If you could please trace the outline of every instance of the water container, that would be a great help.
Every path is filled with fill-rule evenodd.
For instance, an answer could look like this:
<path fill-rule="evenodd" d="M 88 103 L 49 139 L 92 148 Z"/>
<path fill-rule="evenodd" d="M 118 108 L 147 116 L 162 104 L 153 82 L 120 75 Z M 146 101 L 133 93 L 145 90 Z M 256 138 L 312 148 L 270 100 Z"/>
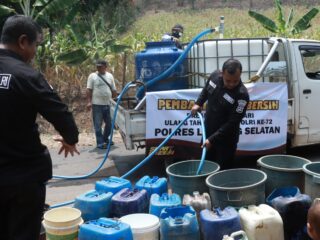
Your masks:
<path fill-rule="evenodd" d="M 231 236 L 225 235 L 223 236 L 222 240 L 233 240 L 237 239 L 240 240 L 238 239 L 243 240 L 248 240 L 246 233 L 244 231 L 240 230 L 240 231 L 235 232 L 230 235 Z"/>
<path fill-rule="evenodd" d="M 241 75 L 242 79 L 249 79 L 257 73 L 265 59 L 268 52 L 268 45 L 266 39 L 252 39 L 214 39 L 199 41 L 192 47 L 188 56 L 189 64 L 189 72 L 200 73 L 189 78 L 191 88 L 198 87 L 203 87 L 205 84 L 207 79 L 204 77 L 211 74 L 214 69 L 221 69 L 223 64 L 227 59 L 232 58 L 238 59 L 242 64 L 242 73 Z"/>
<path fill-rule="evenodd" d="M 217 207 L 224 208 L 228 206 L 239 207 L 258 204 L 265 202 L 265 182 L 267 178 L 266 174 L 264 172 L 254 169 L 242 168 L 244 169 L 231 169 L 217 172 L 207 177 L 206 183 L 209 187 L 212 206 Z"/>
<path fill-rule="evenodd" d="M 173 192 L 178 194 L 181 198 L 185 194 L 191 194 L 195 191 L 198 191 L 200 193 L 208 192 L 208 188 L 205 183 L 206 177 L 215 172 L 219 171 L 220 167 L 217 163 L 210 161 L 204 161 L 202 169 L 199 175 L 197 175 L 197 171 L 201 160 L 189 160 L 187 161 L 178 162 L 168 166 L 166 169 L 166 171 L 169 177 L 169 181 Z"/>
<path fill-rule="evenodd" d="M 130 226 L 126 223 L 121 222 L 117 220 L 105 218 L 101 218 L 97 220 L 92 220 L 85 223 L 81 225 L 79 232 L 79 240 L 106 240 L 104 239 L 113 240 L 133 240 L 133 237 L 132 232 Z"/>
<path fill-rule="evenodd" d="M 183 205 L 189 205 L 193 207 L 197 214 L 198 217 L 199 215 L 201 210 L 207 209 L 211 209 L 211 202 L 210 195 L 207 193 L 203 193 L 201 196 L 200 193 L 198 191 L 194 191 L 196 192 L 193 192 L 193 195 L 186 194 L 183 198 Z"/>
<path fill-rule="evenodd" d="M 165 178 L 160 178 L 156 176 L 153 176 L 151 179 L 149 176 L 145 176 L 138 180 L 138 181 L 135 186 L 136 188 L 141 190 L 144 189 L 147 191 L 149 199 L 153 193 L 159 194 L 160 195 L 167 192 L 167 179 Z"/>
<path fill-rule="evenodd" d="M 258 159 L 257 163 L 260 167 L 262 171 L 266 173 L 268 177 L 266 183 L 266 195 L 268 195 L 276 188 L 292 186 L 297 186 L 304 193 L 304 180 L 303 165 L 310 162 L 310 161 L 304 158 L 299 157 L 290 155 L 268 155 L 262 157 Z"/>
<path fill-rule="evenodd" d="M 235 208 L 230 207 L 226 207 L 224 210 L 220 210 L 220 208 L 215 208 L 211 211 L 207 209 L 201 211 L 200 214 L 201 230 L 204 240 L 221 240 L 224 235 L 229 235 L 237 231 L 241 230 L 240 220 L 239 215 Z"/>
<path fill-rule="evenodd" d="M 307 195 L 299 193 L 293 196 L 288 195 L 286 196 L 278 196 L 272 199 L 271 202 L 272 207 L 276 209 L 282 217 L 284 229 L 285 239 L 295 239 L 295 236 L 303 234 L 303 230 L 307 223 L 307 217 L 308 211 L 311 205 L 311 198 Z"/>
<path fill-rule="evenodd" d="M 81 213 L 78 209 L 69 207 L 61 207 L 59 208 L 51 209 L 44 214 L 44 219 L 42 224 L 45 229 L 46 233 L 46 240 L 72 240 L 77 239 L 79 226 L 83 223 L 83 219 L 81 217 Z"/>
<path fill-rule="evenodd" d="M 100 192 L 100 191 L 105 192 L 111 192 L 114 194 L 125 188 L 130 188 L 131 190 L 131 183 L 129 180 L 113 176 L 111 176 L 109 177 L 96 182 L 95 187 L 96 190 Z"/>
<path fill-rule="evenodd" d="M 281 196 L 284 197 L 294 197 L 299 194 L 301 194 L 299 188 L 297 187 L 284 187 L 282 188 L 278 188 L 274 189 L 270 195 L 266 198 L 266 203 L 271 206 L 272 206 L 272 200 L 276 198 Z"/>
<path fill-rule="evenodd" d="M 175 43 L 170 41 L 165 41 L 161 42 L 146 42 L 146 48 L 140 52 L 135 55 L 136 78 L 144 82 L 148 82 L 158 76 L 171 66 L 175 61 L 179 58 L 183 51 L 176 48 Z M 184 89 L 188 89 L 188 79 L 186 76 L 187 72 L 187 65 L 185 60 L 184 63 L 180 64 L 168 78 L 161 80 L 155 84 L 147 88 L 147 91 L 158 91 L 165 90 Z M 137 96 L 140 98 L 143 96 Z"/>
<path fill-rule="evenodd" d="M 160 196 L 157 194 L 152 194 L 150 200 L 150 202 L 149 213 L 155 215 L 155 216 L 160 217 L 160 214 L 163 208 L 177 206 L 181 205 L 181 199 L 179 195 L 175 194 L 170 194 L 164 193 Z"/>
<path fill-rule="evenodd" d="M 106 193 L 104 192 L 99 192 L 95 190 L 93 190 L 79 196 L 75 199 L 74 207 L 80 210 L 81 211 L 81 215 L 84 221 L 95 220 L 93 219 L 98 219 L 101 217 L 108 217 L 110 213 L 111 199 L 113 195 L 111 192 Z"/>
<path fill-rule="evenodd" d="M 303 168 L 305 180 L 305 193 L 310 196 L 312 200 L 313 200 L 320 197 L 320 162 L 313 162 L 304 165 Z"/>
<path fill-rule="evenodd" d="M 176 207 L 170 207 L 163 209 L 160 215 L 160 232 L 161 240 L 199 240 L 200 238 L 199 227 L 198 223 L 194 209 L 190 206 L 180 206 Z"/>
<path fill-rule="evenodd" d="M 130 225 L 133 235 L 134 240 L 158 240 L 159 238 L 159 229 L 160 225 L 159 218 L 155 216 L 150 214 L 145 214 L 139 213 L 137 214 L 132 214 L 121 217 L 119 220 Z"/>
<path fill-rule="evenodd" d="M 120 191 L 112 197 L 111 208 L 111 212 L 113 217 L 122 217 L 122 216 L 134 213 L 148 213 L 148 198 L 147 191 L 143 189 L 143 190 L 134 189 L 132 190 L 126 188 Z"/>
<path fill-rule="evenodd" d="M 264 204 L 260 204 L 259 206 L 252 205 L 247 208 L 240 208 L 239 212 L 241 224 L 243 229 L 246 233 L 248 237 L 248 239 L 253 240 L 273 240 L 275 239 L 280 240 L 284 240 L 283 223 L 281 217 L 277 211 L 268 205 Z"/>

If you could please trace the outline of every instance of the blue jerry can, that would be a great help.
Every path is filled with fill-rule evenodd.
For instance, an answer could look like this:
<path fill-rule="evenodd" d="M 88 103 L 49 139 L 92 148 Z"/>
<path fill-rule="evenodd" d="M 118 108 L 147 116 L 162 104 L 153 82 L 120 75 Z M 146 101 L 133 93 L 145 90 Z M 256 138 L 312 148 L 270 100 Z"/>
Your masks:
<path fill-rule="evenodd" d="M 121 217 L 129 214 L 138 213 L 148 213 L 149 200 L 148 199 L 147 191 L 143 189 L 141 190 L 135 189 L 131 190 L 127 188 L 125 188 L 120 191 L 112 197 L 111 206 L 111 210 L 112 214 L 110 214 L 114 217 Z"/>
<path fill-rule="evenodd" d="M 148 195 L 149 199 L 150 198 L 152 194 L 156 193 L 156 194 L 160 195 L 167 192 L 167 179 L 165 178 L 160 178 L 156 176 L 153 176 L 151 179 L 149 176 L 145 176 L 138 180 L 138 181 L 135 186 L 136 188 L 140 190 L 144 189 L 147 191 Z"/>
<path fill-rule="evenodd" d="M 238 213 L 235 208 L 231 207 L 227 207 L 223 210 L 220 210 L 220 208 L 216 208 L 212 211 L 207 209 L 202 210 L 200 213 L 201 230 L 204 240 L 221 240 L 224 235 L 229 235 L 240 230 L 241 230 L 240 218 Z"/>
<path fill-rule="evenodd" d="M 200 236 L 199 227 L 195 211 L 191 206 L 179 206 L 175 207 L 171 207 L 165 208 L 161 211 L 160 218 L 160 232 L 161 240 L 200 240 Z"/>
<path fill-rule="evenodd" d="M 181 199 L 179 195 L 177 194 L 173 194 L 163 193 L 161 196 L 157 194 L 152 194 L 150 200 L 150 202 L 149 213 L 159 217 L 162 210 L 163 209 L 167 207 L 170 207 L 177 206 L 181 205 Z"/>
<path fill-rule="evenodd" d="M 111 176 L 109 177 L 96 182 L 95 187 L 96 190 L 98 191 L 107 192 L 111 192 L 114 194 L 125 188 L 130 188 L 131 190 L 131 183 L 129 180 L 121 178 L 119 177 Z"/>
<path fill-rule="evenodd" d="M 105 218 L 99 218 L 101 219 L 89 221 L 81 225 L 79 231 L 78 239 L 81 240 L 106 240 L 104 239 L 113 240 L 133 240 L 133 235 L 130 227 L 128 224 L 121 222 L 117 220 Z"/>
<path fill-rule="evenodd" d="M 285 239 L 301 239 L 308 236 L 307 235 L 304 230 L 306 226 L 307 222 L 307 214 L 312 202 L 311 197 L 305 194 L 301 194 L 297 187 L 289 187 L 285 188 L 279 188 L 274 190 L 267 199 L 270 203 L 270 205 L 278 211 L 282 219 L 284 231 Z M 304 236 L 302 237 L 296 237 L 298 236 Z"/>
<path fill-rule="evenodd" d="M 95 190 L 93 190 L 79 196 L 75 199 L 74 207 L 80 210 L 81 211 L 81 215 L 84 221 L 92 220 L 97 219 L 101 217 L 108 217 L 110 213 L 111 201 L 111 199 L 113 195 L 111 192 L 106 193 L 104 192 L 99 192 Z"/>
<path fill-rule="evenodd" d="M 146 48 L 140 52 L 135 55 L 136 74 L 136 78 L 146 83 L 151 80 L 158 76 L 171 66 L 181 55 L 184 51 L 177 48 L 174 42 L 170 41 L 164 41 L 160 42 L 146 42 Z M 146 91 L 158 91 L 167 90 L 186 89 L 188 88 L 187 67 L 187 61 L 185 61 L 179 65 L 168 78 L 161 80 L 153 85 L 148 87 Z M 137 97 L 142 98 L 142 95 Z"/>

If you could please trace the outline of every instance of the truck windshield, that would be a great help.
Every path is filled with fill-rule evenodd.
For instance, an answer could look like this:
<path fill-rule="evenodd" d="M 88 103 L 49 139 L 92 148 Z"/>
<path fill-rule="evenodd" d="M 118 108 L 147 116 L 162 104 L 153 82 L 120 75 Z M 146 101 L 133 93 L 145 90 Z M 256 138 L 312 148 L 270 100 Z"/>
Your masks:
<path fill-rule="evenodd" d="M 319 46 L 312 46 L 308 45 L 306 46 L 300 46 L 299 48 L 303 63 L 304 69 L 306 75 L 309 79 L 320 80 L 320 50 Z"/>
<path fill-rule="evenodd" d="M 287 78 L 288 74 L 287 67 L 286 57 L 283 44 L 281 42 L 272 56 L 270 61 L 266 67 L 262 74 L 265 82 L 287 82 Z M 269 49 L 271 49 L 273 44 L 272 43 L 268 43 Z"/>

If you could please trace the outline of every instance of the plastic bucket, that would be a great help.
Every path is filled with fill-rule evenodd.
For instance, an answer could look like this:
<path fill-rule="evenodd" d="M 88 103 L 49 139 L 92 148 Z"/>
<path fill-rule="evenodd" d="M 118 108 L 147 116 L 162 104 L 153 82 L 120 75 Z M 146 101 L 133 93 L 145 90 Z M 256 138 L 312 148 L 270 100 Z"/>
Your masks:
<path fill-rule="evenodd" d="M 301 192 L 304 192 L 304 180 L 303 165 L 311 162 L 304 158 L 299 157 L 290 155 L 268 155 L 262 157 L 256 162 L 260 166 L 261 170 L 267 174 L 268 178 L 266 182 L 266 195 L 269 195 L 274 189 L 282 187 L 295 186 L 299 188 Z"/>
<path fill-rule="evenodd" d="M 121 217 L 119 220 L 130 225 L 133 235 L 134 240 L 158 240 L 159 238 L 159 232 L 160 222 L 158 217 L 151 214 L 131 214 Z"/>
<path fill-rule="evenodd" d="M 242 168 L 244 169 L 231 169 L 217 172 L 207 177 L 206 182 L 209 188 L 210 195 L 213 207 L 217 207 L 224 208 L 228 206 L 232 206 L 237 208 L 250 205 L 257 205 L 265 202 L 265 183 L 267 176 L 264 172 L 254 169 Z"/>
<path fill-rule="evenodd" d="M 166 171 L 169 177 L 169 181 L 173 192 L 183 197 L 184 194 L 189 194 L 191 195 L 194 191 L 198 191 L 200 193 L 208 192 L 208 188 L 205 183 L 206 177 L 215 172 L 219 171 L 220 167 L 217 163 L 210 161 L 204 161 L 202 169 L 199 175 L 196 174 L 201 160 L 188 160 L 186 161 L 178 162 L 168 166 L 166 169 Z"/>
<path fill-rule="evenodd" d="M 310 196 L 312 200 L 316 198 L 320 197 L 320 162 L 311 162 L 313 163 L 308 163 L 303 166 L 303 170 L 305 174 L 305 194 L 309 195 Z"/>
<path fill-rule="evenodd" d="M 83 222 L 81 215 L 81 211 L 75 208 L 67 207 L 63 207 L 50 210 L 44 214 L 44 219 L 42 223 L 46 231 L 46 240 L 73 240 L 78 238 L 78 231 L 79 227 Z"/>

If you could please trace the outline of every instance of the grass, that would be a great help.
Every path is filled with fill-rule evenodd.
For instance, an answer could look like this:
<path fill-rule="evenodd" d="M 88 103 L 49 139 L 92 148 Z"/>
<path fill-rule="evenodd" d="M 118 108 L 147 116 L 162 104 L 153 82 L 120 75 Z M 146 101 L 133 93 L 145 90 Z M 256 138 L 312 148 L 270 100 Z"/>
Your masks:
<path fill-rule="evenodd" d="M 138 33 L 144 36 L 149 41 L 153 41 L 160 40 L 163 33 L 170 32 L 171 28 L 174 24 L 179 23 L 183 25 L 185 29 L 182 41 L 187 42 L 191 40 L 191 39 L 206 28 L 219 26 L 219 16 L 225 16 L 225 38 L 238 38 L 261 37 L 269 37 L 273 35 L 270 32 L 266 30 L 258 23 L 248 15 L 247 10 L 226 8 L 220 8 L 218 9 L 192 10 L 185 10 L 177 12 L 165 12 L 161 11 L 157 12 L 152 11 L 147 13 L 136 21 L 126 35 L 135 35 Z M 320 40 L 320 13 L 312 22 L 312 28 L 304 32 L 299 38 L 310 38 Z M 302 15 L 308 11 L 308 8 L 296 6 L 298 7 L 294 7 L 295 13 L 293 21 L 295 23 Z M 260 11 L 259 12 L 274 20 L 274 8 L 266 10 Z M 217 38 L 219 34 L 215 33 L 206 37 L 208 38 Z M 285 11 L 287 15 L 290 8 L 286 6 Z"/>

